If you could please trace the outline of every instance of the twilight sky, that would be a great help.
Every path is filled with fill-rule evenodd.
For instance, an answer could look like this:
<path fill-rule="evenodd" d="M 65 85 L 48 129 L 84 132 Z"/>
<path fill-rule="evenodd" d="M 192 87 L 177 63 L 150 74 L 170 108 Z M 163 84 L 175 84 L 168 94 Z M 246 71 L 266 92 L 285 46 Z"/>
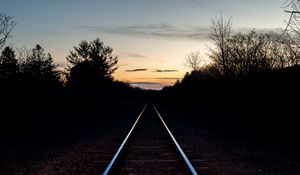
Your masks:
<path fill-rule="evenodd" d="M 282 5 L 285 0 L 25 0 L 1 0 L 0 7 L 0 12 L 12 17 L 17 24 L 8 43 L 15 48 L 26 47 L 31 48 L 38 43 L 42 45 L 46 51 L 51 53 L 57 63 L 64 65 L 66 57 L 73 46 L 77 46 L 82 39 L 89 41 L 98 37 L 114 49 L 114 53 L 119 59 L 119 68 L 114 75 L 116 79 L 128 81 L 135 86 L 154 89 L 159 89 L 163 86 L 171 84 L 182 77 L 189 69 L 184 66 L 184 59 L 187 53 L 197 50 L 201 51 L 203 58 L 207 58 L 207 47 L 210 43 L 208 36 L 211 18 L 222 16 L 226 18 L 232 17 L 234 30 L 246 30 L 253 29 L 270 31 L 284 28 L 288 14 L 283 13 Z"/>

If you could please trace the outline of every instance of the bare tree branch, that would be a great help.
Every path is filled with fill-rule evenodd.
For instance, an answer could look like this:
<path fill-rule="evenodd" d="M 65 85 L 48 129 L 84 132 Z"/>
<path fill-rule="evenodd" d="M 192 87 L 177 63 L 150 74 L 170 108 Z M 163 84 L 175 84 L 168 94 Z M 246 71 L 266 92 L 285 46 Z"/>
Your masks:
<path fill-rule="evenodd" d="M 290 13 L 290 15 L 289 19 L 287 23 L 287 25 L 285 29 L 283 34 L 285 34 L 288 30 L 288 29 L 291 25 L 294 14 L 300 14 L 300 12 L 298 11 L 291 11 L 285 10 L 286 13 Z"/>
<path fill-rule="evenodd" d="M 200 69 L 202 65 L 201 65 L 203 61 L 201 58 L 200 53 L 200 51 L 196 51 L 192 52 L 188 54 L 187 53 L 185 65 L 190 68 L 192 68 L 193 71 L 196 71 Z"/>
<path fill-rule="evenodd" d="M 286 0 L 282 7 L 283 8 L 287 8 L 291 6 L 294 2 L 295 0 L 290 0 Z M 296 0 L 296 1 L 300 1 L 298 0 Z"/>
<path fill-rule="evenodd" d="M 293 53 L 298 54 L 298 50 L 300 49 L 300 0 L 287 0 L 282 7 L 288 9 L 283 12 L 288 13 L 290 14 L 289 21 L 288 19 L 287 24 L 282 36 L 287 35 L 291 42 L 289 42 L 291 50 L 297 50 Z M 298 58 L 296 54 L 295 56 L 296 60 L 295 58 L 297 65 L 298 63 Z"/>
<path fill-rule="evenodd" d="M 230 37 L 231 33 L 231 29 L 232 25 L 231 18 L 229 20 L 225 20 L 222 16 L 219 18 L 215 18 L 211 20 L 212 24 L 210 28 L 211 28 L 210 38 L 215 42 L 215 44 L 219 50 L 220 51 L 212 51 L 213 54 L 215 54 L 215 57 L 213 57 L 213 61 L 220 63 L 221 66 L 222 64 L 222 70 L 225 77 L 228 72 L 228 56 L 227 58 L 228 53 L 227 44 L 228 40 Z"/>
<path fill-rule="evenodd" d="M 4 15 L 3 13 L 0 13 L 0 49 L 4 46 L 7 39 L 8 38 L 10 37 L 10 34 L 12 30 L 16 24 L 17 23 L 12 20 L 12 17 Z"/>

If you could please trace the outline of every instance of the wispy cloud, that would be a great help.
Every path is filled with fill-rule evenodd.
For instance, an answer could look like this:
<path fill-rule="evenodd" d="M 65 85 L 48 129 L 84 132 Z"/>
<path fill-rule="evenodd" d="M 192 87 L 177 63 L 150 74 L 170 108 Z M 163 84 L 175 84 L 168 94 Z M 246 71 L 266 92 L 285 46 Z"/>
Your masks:
<path fill-rule="evenodd" d="M 129 66 L 131 64 L 118 64 L 119 67 Z"/>
<path fill-rule="evenodd" d="M 178 80 L 182 78 L 165 77 L 157 77 L 159 78 L 156 77 L 154 78 L 137 78 L 135 79 L 146 80 L 154 80 L 152 79 L 161 80 Z"/>
<path fill-rule="evenodd" d="M 151 37 L 155 37 L 173 39 L 180 39 L 199 40 L 203 41 L 204 40 L 209 40 L 210 28 L 206 27 L 197 26 L 199 27 L 191 26 L 186 25 L 182 27 L 175 26 L 167 23 L 160 23 L 156 24 L 140 25 L 118 26 L 98 26 L 84 25 L 76 26 L 75 28 L 88 31 L 99 33 L 99 32 L 115 34 L 131 36 Z M 283 29 L 275 28 L 260 28 L 256 29 L 252 28 L 237 28 L 233 29 L 233 33 L 243 32 L 247 32 L 253 30 L 258 32 L 269 33 L 279 33 Z M 141 58 L 146 56 L 136 54 L 130 54 L 134 57 L 139 57 Z"/>
<path fill-rule="evenodd" d="M 129 70 L 126 70 L 126 72 L 143 72 L 149 70 L 147 69 L 133 69 Z"/>
<path fill-rule="evenodd" d="M 157 69 L 153 72 L 161 73 L 166 72 L 178 72 L 180 70 L 166 70 Z"/>
<path fill-rule="evenodd" d="M 167 85 L 163 83 L 153 82 L 130 82 L 129 84 L 134 87 L 138 87 L 144 89 L 159 90 L 160 90 Z"/>
<path fill-rule="evenodd" d="M 283 31 L 283 29 L 281 28 L 236 28 L 234 29 L 233 30 L 233 34 L 236 33 L 240 33 L 238 32 L 245 33 L 249 33 L 251 31 L 256 31 L 258 33 L 264 33 L 272 35 L 281 35 Z"/>
<path fill-rule="evenodd" d="M 148 56 L 134 53 L 128 53 L 127 56 L 137 58 L 148 58 Z"/>
<path fill-rule="evenodd" d="M 220 12 L 216 10 L 217 9 L 210 7 L 212 6 L 207 5 L 207 3 L 202 0 L 190 0 L 193 2 L 198 5 L 208 9 L 216 13 L 220 13 Z"/>
<path fill-rule="evenodd" d="M 208 39 L 209 28 L 205 27 L 189 27 L 191 26 L 179 27 L 175 26 L 165 23 L 160 23 L 158 24 L 139 25 L 121 26 L 94 26 L 84 25 L 76 26 L 75 28 L 83 30 L 86 30 L 94 32 L 102 32 L 116 34 L 124 35 L 139 36 L 150 37 L 171 38 L 201 40 Z"/>

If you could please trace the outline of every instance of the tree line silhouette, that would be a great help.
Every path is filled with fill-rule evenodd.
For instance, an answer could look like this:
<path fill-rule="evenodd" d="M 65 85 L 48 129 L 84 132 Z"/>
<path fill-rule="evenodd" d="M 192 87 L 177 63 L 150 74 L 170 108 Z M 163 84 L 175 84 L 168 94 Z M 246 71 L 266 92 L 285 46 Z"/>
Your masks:
<path fill-rule="evenodd" d="M 9 17 L 1 14 L 0 19 L 0 47 L 2 51 L 0 56 L 1 112 L 1 134 L 8 139 L 20 137 L 43 140 L 48 140 L 52 137 L 56 139 L 64 134 L 71 135 L 104 119 L 108 113 L 117 112 L 114 108 L 117 100 L 121 98 L 159 98 L 159 102 L 168 104 L 172 106 L 178 106 L 192 115 L 191 120 L 203 122 L 217 130 L 224 131 L 236 137 L 251 138 L 256 142 L 279 143 L 295 146 L 300 145 L 298 140 L 300 131 L 297 126 L 298 111 L 300 67 L 300 48 L 297 44 L 297 36 L 286 31 L 282 34 L 251 31 L 247 33 L 233 33 L 231 20 L 220 18 L 212 20 L 210 37 L 214 44 L 208 54 L 211 62 L 204 65 L 199 52 L 194 52 L 187 56 L 186 60 L 192 71 L 186 74 L 183 79 L 171 87 L 166 87 L 160 92 L 150 91 L 146 93 L 139 89 L 134 89 L 126 83 L 114 80 L 113 75 L 117 68 L 118 58 L 113 55 L 113 49 L 105 44 L 98 38 L 90 42 L 84 41 L 75 46 L 66 59 L 69 65 L 65 70 L 59 70 L 51 55 L 38 45 L 31 49 L 24 49 L 17 52 L 11 47 L 5 47 L 5 42 L 15 24 Z M 293 32 L 297 32 L 297 28 L 291 26 L 295 24 L 290 21 L 288 25 Z M 293 20 L 297 20 L 298 16 L 294 16 Z M 99 113 L 99 117 L 92 117 Z"/>
<path fill-rule="evenodd" d="M 105 44 L 98 38 L 89 43 L 85 41 L 80 42 L 79 47 L 74 47 L 75 51 L 71 51 L 69 56 L 67 56 L 67 61 L 72 65 L 65 69 L 66 74 L 61 73 L 58 69 L 58 65 L 54 63 L 51 54 L 44 53 L 44 49 L 38 44 L 32 49 L 28 50 L 23 50 L 18 59 L 17 60 L 15 50 L 11 47 L 5 47 L 1 53 L 0 62 L 0 78 L 2 82 L 19 83 L 22 81 L 29 85 L 35 86 L 42 85 L 49 88 L 49 86 L 62 86 L 63 84 L 67 87 L 78 89 L 91 88 L 100 88 L 112 84 L 113 80 L 112 74 L 117 69 L 116 65 L 118 61 L 117 57 L 112 55 L 112 48 L 103 45 Z M 66 75 L 65 79 L 61 78 Z"/>
<path fill-rule="evenodd" d="M 66 58 L 69 67 L 62 68 L 55 64 L 50 53 L 46 53 L 42 46 L 38 44 L 31 49 L 22 48 L 16 50 L 5 44 L 11 33 L 16 23 L 12 21 L 11 17 L 1 14 L 0 19 L 0 110 L 0 138 L 3 139 L 3 143 L 29 144 L 38 145 L 42 143 L 48 143 L 69 137 L 80 133 L 81 131 L 96 127 L 97 123 L 107 120 L 109 116 L 116 115 L 121 110 L 121 99 L 130 97 L 133 101 L 141 96 L 142 92 L 139 88 L 133 88 L 127 83 L 114 80 L 113 75 L 117 67 L 118 58 L 113 55 L 113 49 L 105 44 L 98 38 L 90 42 L 84 41 L 80 42 L 79 45 L 74 47 Z M 119 107 L 120 110 L 112 110 Z"/>
<path fill-rule="evenodd" d="M 294 43 L 299 39 L 294 35 L 289 35 L 285 33 L 266 33 L 251 31 L 247 33 L 233 33 L 231 27 L 231 20 L 226 20 L 222 18 L 212 19 L 211 32 L 210 37 L 215 44 L 209 51 L 210 63 L 201 66 L 202 59 L 198 51 L 187 55 L 186 64 L 192 68 L 191 72 L 186 74 L 182 80 L 177 82 L 174 86 L 164 88 L 161 94 L 170 103 L 174 106 L 179 106 L 192 115 L 189 116 L 194 116 L 192 120 L 200 121 L 226 134 L 244 139 L 249 139 L 253 142 L 258 143 L 266 143 L 284 147 L 291 147 L 295 148 L 300 145 L 299 141 L 300 131 L 297 124 L 299 111 L 298 102 L 300 96 L 298 92 L 300 88 L 299 82 L 300 80 L 300 47 Z"/>

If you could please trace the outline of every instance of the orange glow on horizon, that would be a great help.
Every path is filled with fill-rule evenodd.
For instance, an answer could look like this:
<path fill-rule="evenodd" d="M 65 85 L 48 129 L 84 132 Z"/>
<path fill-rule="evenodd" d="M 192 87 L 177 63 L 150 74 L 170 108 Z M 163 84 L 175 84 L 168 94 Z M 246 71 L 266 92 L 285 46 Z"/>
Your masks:
<path fill-rule="evenodd" d="M 116 80 L 123 81 L 131 83 L 138 82 L 145 82 L 158 83 L 164 86 L 169 86 L 174 85 L 177 80 L 181 80 L 183 78 L 184 74 L 184 73 L 180 71 L 171 73 L 159 73 L 151 71 L 151 70 L 143 72 L 131 72 L 121 71 L 122 70 L 116 72 L 114 76 Z"/>

